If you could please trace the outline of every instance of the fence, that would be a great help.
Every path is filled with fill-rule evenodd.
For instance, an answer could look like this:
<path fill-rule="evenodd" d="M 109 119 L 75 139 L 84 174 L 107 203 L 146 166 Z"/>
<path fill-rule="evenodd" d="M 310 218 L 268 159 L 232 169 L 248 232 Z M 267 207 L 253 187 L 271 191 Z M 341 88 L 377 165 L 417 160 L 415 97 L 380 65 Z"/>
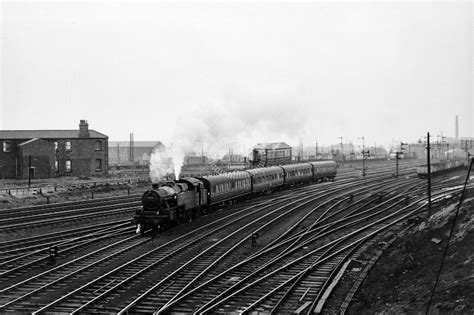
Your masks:
<path fill-rule="evenodd" d="M 148 182 L 150 181 L 148 177 L 137 177 L 133 178 L 108 180 L 83 181 L 66 184 L 45 184 L 41 186 L 29 187 L 0 188 L 0 195 L 6 195 L 21 196 L 35 194 L 42 194 L 46 192 L 51 191 L 57 192 L 60 188 L 62 190 L 85 189 L 94 188 L 98 187 L 115 186 L 134 184 Z"/>

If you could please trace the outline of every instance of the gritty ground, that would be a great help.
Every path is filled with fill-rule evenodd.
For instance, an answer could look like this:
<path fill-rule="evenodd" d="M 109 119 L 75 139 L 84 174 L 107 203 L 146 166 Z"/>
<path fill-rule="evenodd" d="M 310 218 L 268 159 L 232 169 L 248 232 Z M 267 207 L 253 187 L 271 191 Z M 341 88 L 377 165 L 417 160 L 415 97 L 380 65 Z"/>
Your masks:
<path fill-rule="evenodd" d="M 142 172 L 136 175 L 129 172 L 125 174 L 117 173 L 111 174 L 107 177 L 87 178 L 67 177 L 32 180 L 30 189 L 28 189 L 28 182 L 24 180 L 0 180 L 0 209 L 4 209 L 51 203 L 55 203 L 96 198 L 115 196 L 130 194 L 141 194 L 146 188 L 150 186 L 147 176 L 143 176 Z M 6 193 L 5 189 L 11 189 L 11 193 Z"/>
<path fill-rule="evenodd" d="M 348 314 L 426 314 L 432 291 L 446 245 L 457 207 L 458 201 L 454 203 L 441 206 L 438 210 L 392 244 L 369 273 L 355 297 L 348 310 Z M 474 201 L 474 193 L 471 189 L 466 194 L 464 202 L 460 209 L 453 234 L 432 303 L 428 314 L 474 314 L 474 221 L 473 217 Z"/>

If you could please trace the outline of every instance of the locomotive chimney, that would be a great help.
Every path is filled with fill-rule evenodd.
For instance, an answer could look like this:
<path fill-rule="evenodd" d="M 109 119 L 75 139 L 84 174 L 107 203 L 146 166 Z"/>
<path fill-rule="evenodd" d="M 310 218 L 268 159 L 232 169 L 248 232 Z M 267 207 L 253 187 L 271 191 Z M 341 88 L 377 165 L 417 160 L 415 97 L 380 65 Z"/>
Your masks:
<path fill-rule="evenodd" d="M 88 124 L 86 120 L 80 120 L 79 129 L 79 138 L 89 138 L 90 136 L 89 130 L 88 128 Z"/>
<path fill-rule="evenodd" d="M 152 185 L 152 189 L 155 190 L 157 190 L 159 188 L 159 184 L 157 183 L 153 183 Z"/>

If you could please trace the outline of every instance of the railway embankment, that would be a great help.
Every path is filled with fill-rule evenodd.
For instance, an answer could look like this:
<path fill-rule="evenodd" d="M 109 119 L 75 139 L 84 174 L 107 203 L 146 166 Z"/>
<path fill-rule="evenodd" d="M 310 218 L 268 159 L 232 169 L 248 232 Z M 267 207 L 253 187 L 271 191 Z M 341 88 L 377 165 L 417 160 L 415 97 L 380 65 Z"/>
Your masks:
<path fill-rule="evenodd" d="M 443 205 L 396 240 L 382 255 L 376 264 L 369 272 L 349 307 L 347 314 L 425 314 L 447 242 L 459 200 L 454 201 L 449 204 Z M 466 191 L 464 201 L 460 209 L 436 290 L 431 304 L 429 314 L 472 314 L 474 310 L 474 220 L 473 216 L 474 202 L 474 190 Z"/>

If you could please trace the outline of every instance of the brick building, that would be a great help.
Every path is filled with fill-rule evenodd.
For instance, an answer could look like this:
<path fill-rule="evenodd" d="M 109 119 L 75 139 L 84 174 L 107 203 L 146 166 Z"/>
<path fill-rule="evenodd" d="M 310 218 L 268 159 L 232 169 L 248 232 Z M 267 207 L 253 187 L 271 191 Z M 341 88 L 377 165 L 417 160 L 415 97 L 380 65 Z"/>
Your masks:
<path fill-rule="evenodd" d="M 29 171 L 32 178 L 43 178 L 61 176 L 70 176 L 87 177 L 108 174 L 108 136 L 93 130 L 89 130 L 87 121 L 81 119 L 78 130 L 0 130 L 0 142 L 2 146 L 0 153 L 0 178 L 21 179 L 29 179 Z"/>

